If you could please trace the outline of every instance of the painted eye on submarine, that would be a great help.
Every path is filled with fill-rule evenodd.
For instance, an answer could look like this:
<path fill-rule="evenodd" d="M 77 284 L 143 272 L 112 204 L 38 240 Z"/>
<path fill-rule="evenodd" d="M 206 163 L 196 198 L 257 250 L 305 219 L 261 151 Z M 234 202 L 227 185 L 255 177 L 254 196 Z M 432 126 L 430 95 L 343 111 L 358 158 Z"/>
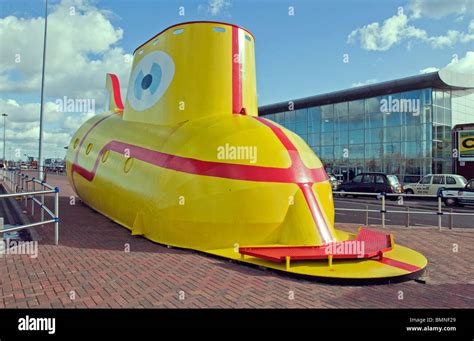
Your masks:
<path fill-rule="evenodd" d="M 132 73 L 130 89 L 128 91 L 128 100 L 133 109 L 137 111 L 142 111 L 151 107 L 159 101 L 168 88 L 173 78 L 175 69 L 173 60 L 169 55 L 162 51 L 154 51 L 145 56 L 135 67 Z"/>

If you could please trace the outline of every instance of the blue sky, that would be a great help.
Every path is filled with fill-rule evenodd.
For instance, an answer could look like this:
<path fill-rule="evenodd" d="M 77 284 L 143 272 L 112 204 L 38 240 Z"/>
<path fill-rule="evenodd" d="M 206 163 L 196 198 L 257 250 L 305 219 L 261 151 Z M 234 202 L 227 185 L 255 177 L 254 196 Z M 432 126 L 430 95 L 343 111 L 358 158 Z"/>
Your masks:
<path fill-rule="evenodd" d="M 284 1 L 254 0 L 228 1 L 230 5 L 223 8 L 216 16 L 205 11 L 206 1 L 98 0 L 93 2 L 98 8 L 111 11 L 111 22 L 125 31 L 119 44 L 130 53 L 139 45 L 164 28 L 182 21 L 211 20 L 230 22 L 244 27 L 251 31 L 256 39 L 257 76 L 259 100 L 261 105 L 350 87 L 354 84 L 370 80 L 383 81 L 417 74 L 424 68 L 435 66 L 440 67 L 449 63 L 454 53 L 460 56 L 473 49 L 473 43 L 434 50 L 429 44 L 417 43 L 409 50 L 404 42 L 387 51 L 367 51 L 347 41 L 348 34 L 353 30 L 373 22 L 379 22 L 396 14 L 398 7 L 402 6 L 408 10 L 409 1 L 352 0 L 314 1 Z M 423 18 L 417 21 L 417 25 L 435 35 L 442 35 L 449 29 L 465 30 L 470 16 L 455 22 L 459 16 L 454 13 L 440 19 Z M 6 1 L 10 3 L 9 12 L 26 17 L 44 16 L 40 1 Z M 178 15 L 180 5 L 185 8 L 185 16 Z M 343 63 L 344 53 L 349 54 L 349 63 Z M 289 6 L 294 8 L 294 16 L 288 16 Z M 53 5 L 59 1 L 49 1 Z"/>
<path fill-rule="evenodd" d="M 111 0 L 88 1 L 84 0 L 50 0 L 50 11 L 60 4 L 87 5 L 90 11 L 99 10 L 111 24 L 116 32 L 121 29 L 120 38 L 106 40 L 106 48 L 97 53 L 86 51 L 86 57 L 91 60 L 105 58 L 108 49 L 119 48 L 123 54 L 130 53 L 139 45 L 166 27 L 183 21 L 208 20 L 230 22 L 247 28 L 256 37 L 257 88 L 259 105 L 263 105 L 347 88 L 354 86 L 415 75 L 424 70 L 443 67 L 450 64 L 454 56 L 464 61 L 461 66 L 474 69 L 469 51 L 474 51 L 474 20 L 473 1 L 458 0 L 356 1 L 342 0 L 330 1 L 198 0 L 191 1 Z M 0 19 L 12 16 L 32 21 L 43 16 L 43 1 L 31 0 L 3 0 L 0 6 Z M 33 86 L 26 90 L 0 89 L 0 99 L 13 99 L 21 104 L 38 101 L 39 89 Z M 26 76 L 14 77 L 15 70 L 9 70 L 10 81 L 23 82 Z M 59 94 L 49 92 L 47 83 L 47 98 L 53 102 Z M 184 6 L 185 16 L 179 16 L 179 6 Z M 52 128 L 66 131 L 57 124 L 50 122 Z M 349 62 L 343 63 L 344 54 L 348 54 Z M 41 64 L 40 58 L 35 58 L 31 63 Z M 290 6 L 294 8 L 294 16 L 289 15 Z M 6 46 L 13 52 L 14 46 Z"/>

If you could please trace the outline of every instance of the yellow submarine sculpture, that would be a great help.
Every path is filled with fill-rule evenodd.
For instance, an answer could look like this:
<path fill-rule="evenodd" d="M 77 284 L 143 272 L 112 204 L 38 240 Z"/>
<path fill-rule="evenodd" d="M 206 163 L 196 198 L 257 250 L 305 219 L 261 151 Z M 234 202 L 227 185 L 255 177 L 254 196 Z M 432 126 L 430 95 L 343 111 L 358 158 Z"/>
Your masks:
<path fill-rule="evenodd" d="M 334 228 L 334 209 L 331 187 L 321 161 L 300 137 L 276 123 L 258 116 L 254 46 L 254 38 L 250 32 L 236 25 L 214 22 L 190 22 L 169 27 L 136 49 L 125 102 L 123 106 L 117 76 L 107 74 L 108 111 L 90 119 L 79 128 L 73 137 L 66 157 L 68 178 L 79 197 L 90 207 L 129 229 L 132 233 L 166 245 L 192 249 L 273 269 L 321 278 L 354 279 L 391 279 L 419 273 L 427 264 L 426 258 L 417 252 L 394 243 L 393 236 L 361 228 L 357 236 Z"/>

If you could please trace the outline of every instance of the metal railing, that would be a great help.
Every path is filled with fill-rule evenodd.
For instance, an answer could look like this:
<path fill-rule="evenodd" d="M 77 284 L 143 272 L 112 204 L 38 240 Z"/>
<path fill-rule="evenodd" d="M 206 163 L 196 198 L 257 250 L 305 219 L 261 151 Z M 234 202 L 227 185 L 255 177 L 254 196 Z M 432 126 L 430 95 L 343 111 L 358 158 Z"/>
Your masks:
<path fill-rule="evenodd" d="M 474 213 L 460 212 L 455 212 L 451 209 L 449 211 L 443 211 L 442 203 L 444 198 L 459 198 L 459 195 L 451 195 L 444 197 L 441 193 L 437 195 L 410 194 L 402 193 L 379 193 L 357 192 L 333 191 L 333 195 L 342 198 L 349 195 L 360 196 L 368 196 L 377 197 L 381 202 L 381 210 L 369 209 L 367 203 L 365 209 L 345 208 L 335 208 L 336 211 L 366 212 L 365 221 L 366 219 L 366 225 L 369 225 L 369 212 L 381 213 L 382 228 L 386 228 L 386 214 L 391 213 L 406 215 L 406 227 L 410 227 L 410 214 L 431 215 L 436 215 L 438 218 L 438 227 L 440 231 L 442 227 L 442 217 L 445 215 L 449 217 L 449 228 L 452 229 L 453 225 L 453 216 L 457 215 L 460 216 L 474 216 Z M 388 197 L 393 197 L 398 198 L 402 197 L 413 198 L 419 197 L 420 198 L 437 198 L 437 211 L 411 211 L 409 206 L 405 206 L 405 210 L 387 210 L 386 199 Z M 421 208 L 413 208 L 419 210 Z"/>
<path fill-rule="evenodd" d="M 39 222 L 31 223 L 0 230 L 0 233 L 12 232 L 34 227 L 41 226 L 48 224 L 54 224 L 55 236 L 55 245 L 58 245 L 59 239 L 59 188 L 51 186 L 44 181 L 39 180 L 20 171 L 10 171 L 3 168 L 0 173 L 4 186 L 6 186 L 10 193 L 0 194 L 0 199 L 7 198 L 23 198 L 25 208 L 28 209 L 28 200 L 31 200 L 31 215 L 35 216 L 35 205 L 38 205 L 41 210 L 41 218 Z M 54 212 L 45 205 L 45 195 L 49 194 L 54 194 Z M 50 219 L 45 220 L 45 212 L 48 214 Z M 36 189 L 37 185 L 39 189 Z"/>

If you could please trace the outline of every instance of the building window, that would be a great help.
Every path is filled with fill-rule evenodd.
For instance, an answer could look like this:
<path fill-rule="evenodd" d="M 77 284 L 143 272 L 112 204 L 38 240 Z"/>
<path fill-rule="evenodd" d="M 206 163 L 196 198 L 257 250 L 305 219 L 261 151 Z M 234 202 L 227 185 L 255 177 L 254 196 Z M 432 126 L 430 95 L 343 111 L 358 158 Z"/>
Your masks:
<path fill-rule="evenodd" d="M 326 132 L 321 134 L 321 142 L 322 146 L 332 145 L 334 142 L 334 133 L 332 132 Z"/>
<path fill-rule="evenodd" d="M 383 114 L 379 112 L 374 112 L 376 113 L 370 113 L 365 115 L 365 128 L 367 129 L 383 127 Z"/>
<path fill-rule="evenodd" d="M 325 106 L 321 106 L 321 132 L 332 132 L 334 129 L 334 120 L 333 105 L 323 105 Z"/>
<path fill-rule="evenodd" d="M 364 143 L 364 130 L 350 130 L 349 133 L 349 144 L 357 144 Z"/>
<path fill-rule="evenodd" d="M 312 107 L 308 109 L 308 133 L 319 133 L 321 130 L 321 112 L 320 107 Z"/>

